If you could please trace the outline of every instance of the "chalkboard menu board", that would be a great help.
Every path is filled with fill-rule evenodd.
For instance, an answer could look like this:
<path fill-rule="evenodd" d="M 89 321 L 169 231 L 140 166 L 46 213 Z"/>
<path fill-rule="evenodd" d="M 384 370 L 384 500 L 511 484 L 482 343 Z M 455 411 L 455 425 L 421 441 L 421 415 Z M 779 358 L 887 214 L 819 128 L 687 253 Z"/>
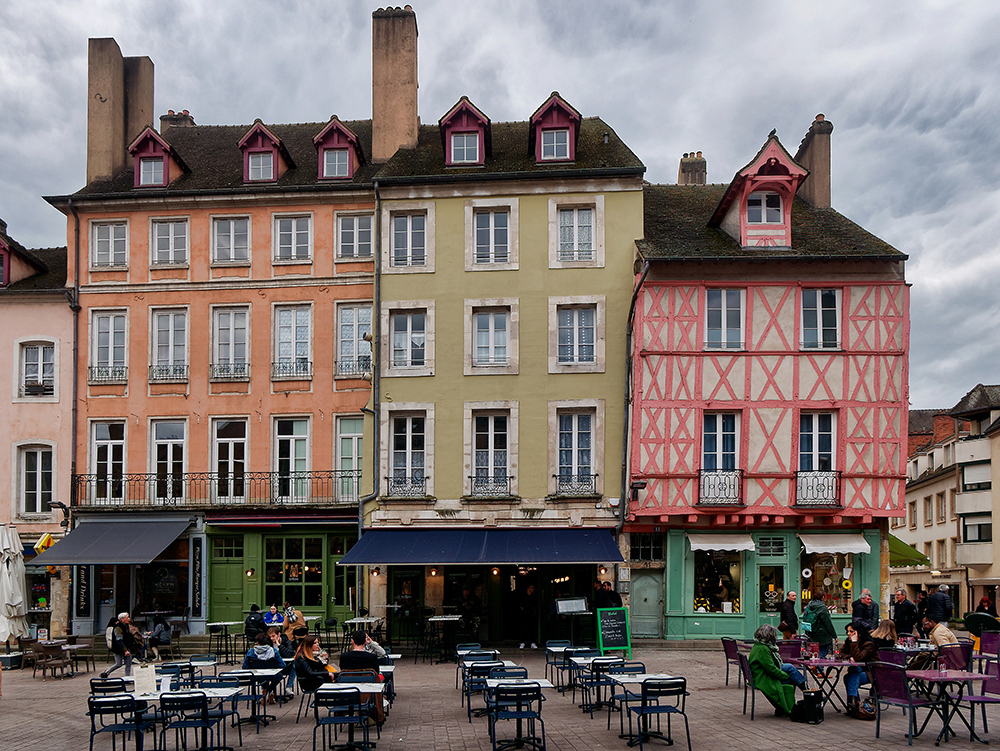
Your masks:
<path fill-rule="evenodd" d="M 627 608 L 619 608 L 597 609 L 598 621 L 598 649 L 603 653 L 610 651 L 627 650 L 631 660 L 631 652 L 630 633 Z"/>

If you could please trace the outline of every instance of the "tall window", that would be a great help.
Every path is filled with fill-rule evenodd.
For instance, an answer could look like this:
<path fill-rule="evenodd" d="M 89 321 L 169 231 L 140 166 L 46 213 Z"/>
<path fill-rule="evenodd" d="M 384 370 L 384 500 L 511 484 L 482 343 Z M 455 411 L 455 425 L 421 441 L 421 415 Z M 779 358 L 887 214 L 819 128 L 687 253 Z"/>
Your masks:
<path fill-rule="evenodd" d="M 278 307 L 275 313 L 275 361 L 273 371 L 274 377 L 311 377 L 311 309 L 305 305 L 294 307 Z"/>
<path fill-rule="evenodd" d="M 164 160 L 161 156 L 154 158 L 142 158 L 140 161 L 140 186 L 156 186 L 163 185 L 164 181 Z"/>
<path fill-rule="evenodd" d="M 738 419 L 735 413 L 704 414 L 703 451 L 703 458 L 702 467 L 706 470 L 735 470 L 737 466 L 738 449 L 737 432 Z"/>
<path fill-rule="evenodd" d="M 451 137 L 452 146 L 451 161 L 453 164 L 458 163 L 476 163 L 479 161 L 478 138 L 478 133 L 454 133 Z"/>
<path fill-rule="evenodd" d="M 247 424 L 245 420 L 216 420 L 214 424 L 214 441 L 215 469 L 217 476 L 216 500 L 223 503 L 240 503 L 245 501 L 246 491 Z"/>
<path fill-rule="evenodd" d="M 426 265 L 426 216 L 422 214 L 397 214 L 392 216 L 392 245 L 391 266 L 396 267 L 422 266 Z"/>
<path fill-rule="evenodd" d="M 54 394 L 55 364 L 54 358 L 55 348 L 53 344 L 37 343 L 21 345 L 21 362 L 20 397 L 32 397 L 49 396 Z"/>
<path fill-rule="evenodd" d="M 99 422 L 93 424 L 92 464 L 94 477 L 94 499 L 96 503 L 120 501 L 124 498 L 124 422 Z"/>
<path fill-rule="evenodd" d="M 358 500 L 359 492 L 363 453 L 363 436 L 364 420 L 359 417 L 343 417 L 338 419 L 337 428 L 337 467 L 341 474 L 338 499 L 342 501 Z"/>
<path fill-rule="evenodd" d="M 802 413 L 800 417 L 799 454 L 799 471 L 817 471 L 828 472 L 834 470 L 833 435 L 833 413 Z"/>
<path fill-rule="evenodd" d="M 312 235 L 311 228 L 311 217 L 307 216 L 299 217 L 276 217 L 275 222 L 275 233 L 276 237 L 275 250 L 275 260 L 295 260 L 300 261 L 309 260 L 311 256 Z"/>
<path fill-rule="evenodd" d="M 153 362 L 150 368 L 150 380 L 187 379 L 187 333 L 186 324 L 187 316 L 185 311 L 156 311 L 153 316 L 154 341 Z"/>
<path fill-rule="evenodd" d="M 593 423 L 595 418 L 592 412 L 559 412 L 558 417 L 558 477 L 560 485 L 566 482 L 589 482 L 592 474 Z"/>
<path fill-rule="evenodd" d="M 159 221 L 153 222 L 153 254 L 152 261 L 154 265 L 167 264 L 187 264 L 188 238 L 188 222 L 183 220 L 175 220 L 173 221 Z"/>
<path fill-rule="evenodd" d="M 509 413 L 476 413 L 473 417 L 473 439 L 474 445 L 472 491 L 472 495 L 509 495 Z"/>
<path fill-rule="evenodd" d="M 561 208 L 558 215 L 559 225 L 559 251 L 558 260 L 563 261 L 588 261 L 593 260 L 594 254 L 593 231 L 593 208 Z"/>
<path fill-rule="evenodd" d="M 474 312 L 474 365 L 481 366 L 506 365 L 508 361 L 509 321 L 510 313 L 508 309 L 492 310 L 479 309 Z"/>
<path fill-rule="evenodd" d="M 346 306 L 338 307 L 338 335 L 339 343 L 338 350 L 337 373 L 341 375 L 359 375 L 372 370 L 371 348 L 371 342 L 364 339 L 365 335 L 372 335 L 372 309 L 370 305 Z"/>
<path fill-rule="evenodd" d="M 769 192 L 756 192 L 749 195 L 747 202 L 747 223 L 752 224 L 780 224 L 782 220 L 782 207 L 781 198 L 777 193 Z"/>
<path fill-rule="evenodd" d="M 425 311 L 414 311 L 410 312 L 395 312 L 390 315 L 392 336 L 392 368 L 424 367 L 426 359 L 426 333 L 425 329 L 426 315 Z"/>
<path fill-rule="evenodd" d="M 20 463 L 21 475 L 20 479 L 21 499 L 20 509 L 23 514 L 35 514 L 50 513 L 50 503 L 53 499 L 53 453 L 50 448 L 38 447 L 27 447 L 20 450 Z"/>
<path fill-rule="evenodd" d="M 806 349 L 835 349 L 840 346 L 839 335 L 839 295 L 836 289 L 803 289 L 802 294 L 802 346 Z"/>
<path fill-rule="evenodd" d="M 274 175 L 273 164 L 273 152 L 249 153 L 248 166 L 248 176 L 250 181 L 272 180 Z"/>
<path fill-rule="evenodd" d="M 542 130 L 542 160 L 555 159 L 569 159 L 569 131 L 565 129 L 557 130 Z"/>
<path fill-rule="evenodd" d="M 323 153 L 324 166 L 323 176 L 329 178 L 340 178 L 349 176 L 349 153 L 347 149 L 325 149 Z"/>
<path fill-rule="evenodd" d="M 249 310 L 245 308 L 219 308 L 214 311 L 214 346 L 212 374 L 214 378 L 247 378 L 249 374 L 248 345 L 248 326 Z"/>
<path fill-rule="evenodd" d="M 350 215 L 346 216 L 338 216 L 339 258 L 370 258 L 372 254 L 372 217 L 368 215 L 357 216 Z"/>
<path fill-rule="evenodd" d="M 323 572 L 326 559 L 324 536 L 302 537 L 264 537 L 265 569 L 265 601 L 269 603 L 289 603 L 298 607 L 313 608 L 325 608 L 323 593 Z"/>
<path fill-rule="evenodd" d="M 596 306 L 560 306 L 557 311 L 558 327 L 558 360 L 560 364 L 577 363 L 595 363 L 595 332 Z"/>
<path fill-rule="evenodd" d="M 185 427 L 185 423 L 178 421 L 158 421 L 153 423 L 153 455 L 156 495 L 157 500 L 174 501 L 182 499 L 184 494 Z"/>
<path fill-rule="evenodd" d="M 480 211 L 475 213 L 475 264 L 507 263 L 509 259 L 509 212 L 505 209 L 487 211 Z"/>
<path fill-rule="evenodd" d="M 391 475 L 389 479 L 389 493 L 397 495 L 424 495 L 426 486 L 425 471 L 425 441 L 426 419 L 424 414 L 407 416 L 396 416 L 392 418 L 391 431 Z"/>
<path fill-rule="evenodd" d="M 121 381 L 127 378 L 126 312 L 96 312 L 93 317 L 92 331 L 91 380 L 98 381 Z"/>
<path fill-rule="evenodd" d="M 310 483 L 308 474 L 309 468 L 309 422 L 305 419 L 278 419 L 276 423 L 276 441 L 277 495 L 283 502 L 302 502 L 308 500 Z"/>
<path fill-rule="evenodd" d="M 233 218 L 217 219 L 213 221 L 214 244 L 214 261 L 219 263 L 244 262 L 249 259 L 249 218 Z"/>
<path fill-rule="evenodd" d="M 706 325 L 705 344 L 706 348 L 739 349 L 743 347 L 743 310 L 744 290 L 736 289 L 707 289 L 706 294 Z"/>
<path fill-rule="evenodd" d="M 127 267 L 127 252 L 128 248 L 127 233 L 127 224 L 123 222 L 101 223 L 93 225 L 93 237 L 92 260 L 93 265 L 99 267 Z"/>

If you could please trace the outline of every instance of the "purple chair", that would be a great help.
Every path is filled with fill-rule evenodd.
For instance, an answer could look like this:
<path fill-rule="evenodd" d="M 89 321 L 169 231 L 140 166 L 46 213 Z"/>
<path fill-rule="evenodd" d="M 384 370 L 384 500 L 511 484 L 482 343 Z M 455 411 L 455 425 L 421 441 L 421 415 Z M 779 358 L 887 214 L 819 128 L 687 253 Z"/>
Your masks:
<path fill-rule="evenodd" d="M 888 649 L 878 649 L 878 655 L 879 661 L 892 664 L 903 666 L 905 667 L 907 659 L 906 653 Z"/>
<path fill-rule="evenodd" d="M 741 683 L 741 676 L 739 656 L 739 647 L 737 642 L 734 638 L 726 637 L 722 637 L 721 639 L 726 659 L 726 685 L 728 685 L 730 665 L 737 667 L 738 687 Z"/>
<path fill-rule="evenodd" d="M 970 719 L 970 740 L 975 739 L 975 706 L 980 705 L 984 730 L 988 734 L 988 726 L 985 709 L 988 704 L 1000 704 L 1000 662 L 993 660 L 987 662 L 985 673 L 990 677 L 978 686 L 970 687 L 970 693 L 963 697 L 964 701 L 968 702 L 972 707 Z"/>
<path fill-rule="evenodd" d="M 905 668 L 898 665 L 881 662 L 868 664 L 868 670 L 875 689 L 877 700 L 875 737 L 880 738 L 880 727 L 883 704 L 887 706 L 897 706 L 909 711 L 907 736 L 912 747 L 913 738 L 921 734 L 936 711 L 941 710 L 941 699 L 915 697 L 910 688 Z M 927 709 L 928 713 L 918 731 L 916 713 L 918 709 Z"/>
<path fill-rule="evenodd" d="M 963 642 L 959 643 L 939 645 L 938 665 L 944 665 L 947 669 L 956 670 L 971 671 L 972 667 L 973 649 L 972 643 Z"/>
<path fill-rule="evenodd" d="M 983 631 L 980 638 L 980 654 L 995 657 L 1000 657 L 1000 632 L 990 631 Z"/>

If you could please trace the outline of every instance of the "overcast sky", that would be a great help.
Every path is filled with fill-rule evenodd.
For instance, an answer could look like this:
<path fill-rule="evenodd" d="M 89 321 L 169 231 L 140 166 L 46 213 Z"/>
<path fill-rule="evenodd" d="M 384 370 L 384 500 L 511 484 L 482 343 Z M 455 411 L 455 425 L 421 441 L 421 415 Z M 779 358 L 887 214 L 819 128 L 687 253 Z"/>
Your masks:
<path fill-rule="evenodd" d="M 725 183 L 752 158 L 772 127 L 792 154 L 817 112 L 833 122 L 833 207 L 911 256 L 905 274 L 912 285 L 910 387 L 912 408 L 949 408 L 977 383 L 1000 383 L 1000 338 L 997 334 L 1000 219 L 1000 103 L 996 37 L 1000 22 L 1000 4 L 990 0 L 962 2 L 653 1 L 536 0 L 414 2 L 419 31 L 420 112 L 423 122 L 434 122 L 464 94 L 496 121 L 524 120 L 555 89 L 586 116 L 602 116 L 644 162 L 651 182 L 674 183 L 681 153 L 701 149 L 708 160 L 708 181 Z M 0 3 L 0 213 L 13 237 L 29 247 L 65 245 L 65 220 L 40 197 L 76 191 L 85 181 L 87 38 L 114 36 L 126 56 L 148 55 L 155 63 L 155 111 L 189 109 L 199 125 L 324 121 L 333 113 L 345 119 L 370 118 L 371 3 L 348 0 L 101 0 L 36 0 Z"/>

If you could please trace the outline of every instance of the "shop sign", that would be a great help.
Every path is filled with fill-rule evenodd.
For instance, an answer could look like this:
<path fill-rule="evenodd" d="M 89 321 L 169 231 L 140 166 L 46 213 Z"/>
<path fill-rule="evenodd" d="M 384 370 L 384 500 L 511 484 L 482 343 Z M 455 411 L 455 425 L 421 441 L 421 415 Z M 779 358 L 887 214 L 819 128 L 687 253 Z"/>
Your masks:
<path fill-rule="evenodd" d="M 75 590 L 75 617 L 80 618 L 88 618 L 91 614 L 91 607 L 90 603 L 91 597 L 91 570 L 90 566 L 76 566 L 74 578 Z"/>
<path fill-rule="evenodd" d="M 192 559 L 191 563 L 192 567 L 192 576 L 191 574 L 192 588 L 191 618 L 199 618 L 203 617 L 203 592 L 202 588 L 203 576 L 203 551 L 204 539 L 200 537 L 191 538 Z"/>

